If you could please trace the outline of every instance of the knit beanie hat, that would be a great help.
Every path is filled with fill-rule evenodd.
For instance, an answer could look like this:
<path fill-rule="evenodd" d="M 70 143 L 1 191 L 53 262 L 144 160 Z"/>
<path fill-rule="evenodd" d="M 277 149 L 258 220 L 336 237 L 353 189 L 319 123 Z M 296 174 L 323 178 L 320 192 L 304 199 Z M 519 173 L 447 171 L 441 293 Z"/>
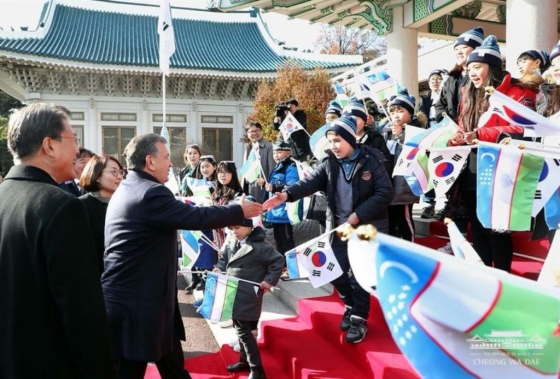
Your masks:
<path fill-rule="evenodd" d="M 553 48 L 550 54 L 550 56 L 549 58 L 551 62 L 556 57 L 560 55 L 560 41 L 558 41 L 557 45 Z"/>
<path fill-rule="evenodd" d="M 437 75 L 443 78 L 443 76 L 449 74 L 444 70 L 438 69 L 434 69 L 429 73 L 428 80 L 434 75 Z"/>
<path fill-rule="evenodd" d="M 493 35 L 489 35 L 483 42 L 482 45 L 478 47 L 468 56 L 467 61 L 467 66 L 471 63 L 476 62 L 480 62 L 484 63 L 501 68 L 502 66 L 502 56 L 500 52 L 500 49 L 497 43 L 497 37 Z"/>
<path fill-rule="evenodd" d="M 325 115 L 330 114 L 334 114 L 338 116 L 339 118 L 342 114 L 342 107 L 336 100 L 332 100 L 328 105 L 326 110 Z"/>
<path fill-rule="evenodd" d="M 463 33 L 458 37 L 454 45 L 454 48 L 460 45 L 465 45 L 469 46 L 473 48 L 477 48 L 479 46 L 483 43 L 484 35 L 484 31 L 482 27 L 476 27 Z"/>
<path fill-rule="evenodd" d="M 364 120 L 365 122 L 367 119 L 367 114 L 366 110 L 364 106 L 361 102 L 357 101 L 350 101 L 344 108 L 342 111 L 342 116 L 346 117 L 350 117 L 352 116 L 360 118 Z"/>
<path fill-rule="evenodd" d="M 549 56 L 547 52 L 543 50 L 529 50 L 524 52 L 519 55 L 518 59 L 518 61 L 521 56 L 526 55 L 530 56 L 532 60 L 540 60 L 541 64 L 540 62 L 539 68 L 541 71 L 545 71 L 549 66 L 550 64 L 550 60 Z"/>
<path fill-rule="evenodd" d="M 393 106 L 397 105 L 402 107 L 408 111 L 411 116 L 414 116 L 415 112 L 414 113 L 415 107 L 415 97 L 409 94 L 406 88 L 402 87 L 400 90 L 398 95 L 394 96 L 389 100 L 388 107 L 389 109 Z"/>
<path fill-rule="evenodd" d="M 291 151 L 292 149 L 292 145 L 290 142 L 286 141 L 278 141 L 273 144 L 273 151 L 284 150 Z"/>
<path fill-rule="evenodd" d="M 339 135 L 346 141 L 354 148 L 356 148 L 356 136 L 357 126 L 355 121 L 352 117 L 344 116 L 343 116 L 335 120 L 329 124 L 326 130 L 325 135 L 329 132 L 335 132 Z"/>

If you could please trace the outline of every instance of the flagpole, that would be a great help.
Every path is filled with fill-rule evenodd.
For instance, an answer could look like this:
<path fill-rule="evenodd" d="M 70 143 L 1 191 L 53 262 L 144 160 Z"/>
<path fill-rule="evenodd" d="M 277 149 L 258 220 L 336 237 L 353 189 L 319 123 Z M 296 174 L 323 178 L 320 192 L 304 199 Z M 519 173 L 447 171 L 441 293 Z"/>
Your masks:
<path fill-rule="evenodd" d="M 246 282 L 252 284 L 256 286 L 260 286 L 260 283 L 255 282 L 228 275 L 223 272 L 218 273 L 211 271 L 200 271 L 184 270 L 180 270 L 176 273 L 180 274 L 191 273 L 205 274 L 212 273 L 230 278 L 232 278 L 238 281 L 241 281 Z M 279 290 L 280 288 L 275 286 L 271 286 L 270 290 L 274 289 L 274 290 L 278 289 Z"/>

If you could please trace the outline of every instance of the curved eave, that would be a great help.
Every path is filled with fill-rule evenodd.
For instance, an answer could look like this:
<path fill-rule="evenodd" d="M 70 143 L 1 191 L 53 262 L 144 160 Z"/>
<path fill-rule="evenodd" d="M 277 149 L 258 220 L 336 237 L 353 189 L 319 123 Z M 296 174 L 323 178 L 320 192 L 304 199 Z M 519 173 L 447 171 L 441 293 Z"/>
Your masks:
<path fill-rule="evenodd" d="M 124 74 L 143 75 L 160 76 L 163 72 L 157 67 L 128 66 L 120 65 L 111 65 L 87 63 L 82 62 L 62 60 L 51 58 L 41 58 L 39 59 L 35 56 L 12 53 L 8 53 L 0 50 L 0 63 L 4 65 L 10 64 L 15 66 L 20 65 L 61 71 L 66 70 L 78 72 L 88 72 L 112 74 Z M 172 68 L 170 76 L 182 76 L 204 78 L 239 79 L 240 80 L 257 80 L 262 78 L 271 79 L 276 78 L 276 71 L 264 72 L 245 72 L 214 70 L 178 68 Z M 327 72 L 334 74 L 345 70 L 352 66 L 344 66 L 346 67 L 326 68 Z M 315 67 L 305 67 L 311 69 Z"/>

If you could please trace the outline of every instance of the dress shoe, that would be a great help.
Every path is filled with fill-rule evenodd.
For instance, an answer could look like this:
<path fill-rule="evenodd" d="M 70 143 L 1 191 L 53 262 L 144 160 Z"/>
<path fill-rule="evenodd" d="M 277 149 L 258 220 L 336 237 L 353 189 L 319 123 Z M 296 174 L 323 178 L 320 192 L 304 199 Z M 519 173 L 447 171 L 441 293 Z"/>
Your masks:
<path fill-rule="evenodd" d="M 266 377 L 264 371 L 262 367 L 252 367 L 251 370 L 250 374 L 248 377 L 248 379 L 266 379 Z"/>
<path fill-rule="evenodd" d="M 251 369 L 249 365 L 246 361 L 240 361 L 238 362 L 227 366 L 227 371 L 232 373 L 244 371 L 250 371 Z"/>

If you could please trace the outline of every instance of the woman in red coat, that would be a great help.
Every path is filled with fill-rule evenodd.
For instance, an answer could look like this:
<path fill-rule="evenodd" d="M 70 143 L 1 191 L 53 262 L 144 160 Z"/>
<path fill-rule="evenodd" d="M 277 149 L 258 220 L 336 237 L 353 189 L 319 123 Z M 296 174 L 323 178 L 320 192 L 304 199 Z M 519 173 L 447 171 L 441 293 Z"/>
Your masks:
<path fill-rule="evenodd" d="M 484 40 L 483 44 L 473 51 L 467 59 L 467 68 L 470 81 L 468 85 L 462 89 L 460 112 L 458 119 L 460 130 L 455 136 L 450 139 L 449 144 L 453 146 L 473 143 L 477 140 L 496 143 L 505 136 L 523 136 L 523 128 L 511 125 L 497 115 L 492 115 L 480 125 L 482 116 L 488 109 L 489 105 L 485 91 L 485 87 L 490 86 L 534 110 L 538 86 L 542 83 L 543 79 L 535 75 L 527 75 L 522 81 L 512 78 L 510 74 L 502 69 L 502 59 L 496 37 L 491 35 Z M 454 202 L 456 207 L 461 203 L 460 208 L 466 209 L 472 230 L 474 248 L 486 265 L 510 272 L 513 253 L 511 238 L 507 231 L 501 231 L 484 228 L 478 219 L 476 212 L 477 204 L 476 189 L 477 185 L 476 170 L 477 165 L 476 150 L 474 148 L 469 157 L 468 163 L 460 178 L 455 196 L 451 195 L 450 202 Z"/>

